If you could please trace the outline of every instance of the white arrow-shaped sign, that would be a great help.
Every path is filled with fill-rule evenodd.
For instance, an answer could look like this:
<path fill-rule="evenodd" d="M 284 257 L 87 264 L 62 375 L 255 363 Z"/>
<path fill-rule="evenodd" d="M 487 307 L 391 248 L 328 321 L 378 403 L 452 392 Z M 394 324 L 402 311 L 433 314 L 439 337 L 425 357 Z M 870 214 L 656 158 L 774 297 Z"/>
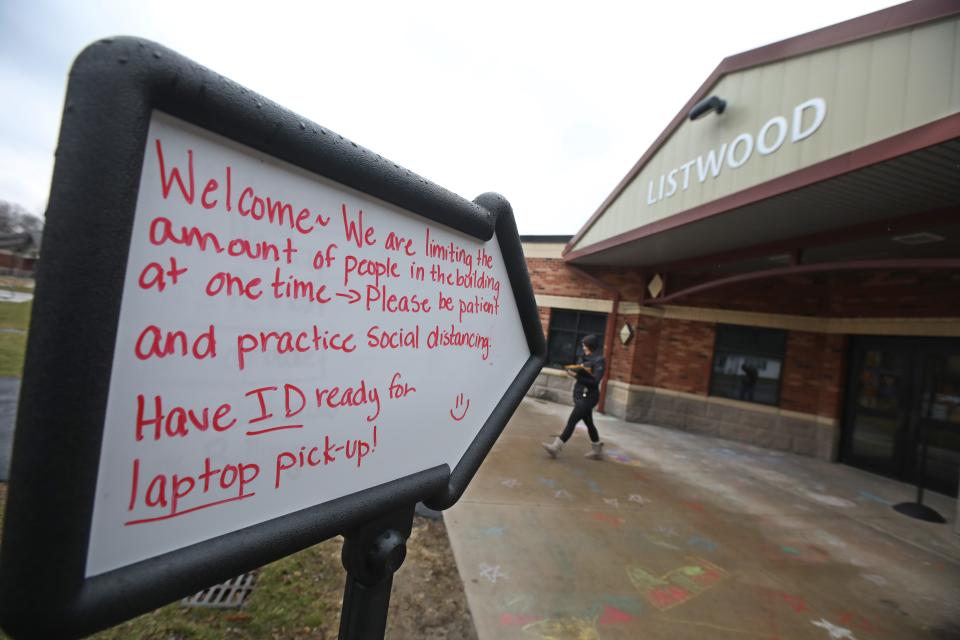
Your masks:
<path fill-rule="evenodd" d="M 497 237 L 485 242 L 154 111 L 149 131 L 129 253 L 106 413 L 86 571 L 93 576 L 444 464 L 454 469 L 530 355 Z M 349 298 L 349 305 L 336 304 L 336 296 Z"/>

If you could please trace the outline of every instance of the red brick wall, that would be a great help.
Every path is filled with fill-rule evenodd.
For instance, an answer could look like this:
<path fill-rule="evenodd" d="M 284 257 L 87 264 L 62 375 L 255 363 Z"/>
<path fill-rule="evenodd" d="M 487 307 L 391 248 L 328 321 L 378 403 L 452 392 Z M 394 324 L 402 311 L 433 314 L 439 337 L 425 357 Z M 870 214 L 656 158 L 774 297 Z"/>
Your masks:
<path fill-rule="evenodd" d="M 709 383 L 715 333 L 715 324 L 682 320 L 664 320 L 661 325 L 658 355 L 654 375 L 654 386 L 672 390 L 707 395 Z"/>
<path fill-rule="evenodd" d="M 671 303 L 676 305 L 824 317 L 960 317 L 960 274 L 947 271 L 882 272 L 854 272 L 812 275 L 802 275 L 734 284 L 683 297 Z M 669 280 L 670 291 L 701 283 L 705 279 L 675 276 Z"/>
<path fill-rule="evenodd" d="M 824 342 L 823 359 L 820 378 L 822 385 L 818 406 L 815 413 L 822 416 L 840 419 L 844 400 L 844 388 L 846 383 L 848 362 L 846 357 L 848 344 L 848 337 L 841 335 L 827 335 Z"/>
<path fill-rule="evenodd" d="M 845 340 L 843 336 L 792 331 L 788 332 L 785 361 L 781 381 L 780 407 L 784 409 L 839 419 L 844 381 Z"/>
<path fill-rule="evenodd" d="M 613 330 L 613 338 L 610 361 L 607 366 L 610 373 L 610 379 L 625 382 L 630 382 L 635 354 L 638 343 L 636 336 L 630 340 L 628 344 L 624 345 L 619 338 L 619 332 L 624 323 L 629 323 L 635 332 L 638 317 L 634 315 L 628 315 L 618 314 Z"/>
<path fill-rule="evenodd" d="M 599 299 L 612 299 L 613 295 L 588 278 L 585 277 L 569 267 L 560 259 L 538 258 L 526 258 L 527 266 L 534 292 L 541 294 Z"/>
<path fill-rule="evenodd" d="M 661 329 L 663 325 L 663 321 L 660 317 L 638 316 L 634 328 L 635 334 L 632 342 L 634 349 L 630 375 L 625 380 L 632 384 L 647 386 L 655 386 L 655 376 L 657 369 L 661 343 Z"/>
<path fill-rule="evenodd" d="M 546 338 L 549 327 L 551 309 L 548 307 L 542 307 L 538 306 L 538 310 L 543 332 Z"/>

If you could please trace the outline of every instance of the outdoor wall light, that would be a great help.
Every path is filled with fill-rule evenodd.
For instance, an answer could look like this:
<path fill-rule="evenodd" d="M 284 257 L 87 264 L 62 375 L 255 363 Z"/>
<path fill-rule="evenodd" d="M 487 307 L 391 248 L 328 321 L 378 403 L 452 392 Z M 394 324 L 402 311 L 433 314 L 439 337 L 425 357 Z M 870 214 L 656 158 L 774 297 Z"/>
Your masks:
<path fill-rule="evenodd" d="M 718 115 L 723 113 L 727 104 L 726 101 L 714 95 L 699 102 L 689 111 L 689 120 L 696 120 L 706 115 L 714 110 Z"/>

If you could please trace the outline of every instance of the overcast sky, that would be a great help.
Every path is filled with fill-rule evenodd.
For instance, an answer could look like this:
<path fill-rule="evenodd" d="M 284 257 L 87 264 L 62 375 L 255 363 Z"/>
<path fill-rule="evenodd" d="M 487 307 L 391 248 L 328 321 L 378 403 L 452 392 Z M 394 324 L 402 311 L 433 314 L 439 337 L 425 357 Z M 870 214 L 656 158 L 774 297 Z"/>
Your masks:
<path fill-rule="evenodd" d="M 577 231 L 724 57 L 896 4 L 885 0 L 809 0 L 788 3 L 746 0 L 671 0 L 619 2 L 439 1 L 329 2 L 162 0 L 0 0 L 0 199 L 17 202 L 39 215 L 45 208 L 68 70 L 73 58 L 87 43 L 110 35 L 134 35 L 155 40 L 467 198 L 489 191 L 499 191 L 512 202 L 521 234 L 571 234 Z"/>

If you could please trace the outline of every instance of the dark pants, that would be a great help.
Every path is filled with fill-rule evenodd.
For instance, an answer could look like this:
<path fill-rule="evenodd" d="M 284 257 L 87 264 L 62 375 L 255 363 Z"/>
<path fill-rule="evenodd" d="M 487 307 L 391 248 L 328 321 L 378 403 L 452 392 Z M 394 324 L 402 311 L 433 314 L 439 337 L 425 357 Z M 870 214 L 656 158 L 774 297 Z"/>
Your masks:
<path fill-rule="evenodd" d="M 577 423 L 581 420 L 586 424 L 591 442 L 599 442 L 599 436 L 592 417 L 592 409 L 597 405 L 596 401 L 584 401 L 580 402 L 576 402 L 567 422 L 566 426 L 560 437 L 563 442 L 567 442 L 571 436 Z"/>

